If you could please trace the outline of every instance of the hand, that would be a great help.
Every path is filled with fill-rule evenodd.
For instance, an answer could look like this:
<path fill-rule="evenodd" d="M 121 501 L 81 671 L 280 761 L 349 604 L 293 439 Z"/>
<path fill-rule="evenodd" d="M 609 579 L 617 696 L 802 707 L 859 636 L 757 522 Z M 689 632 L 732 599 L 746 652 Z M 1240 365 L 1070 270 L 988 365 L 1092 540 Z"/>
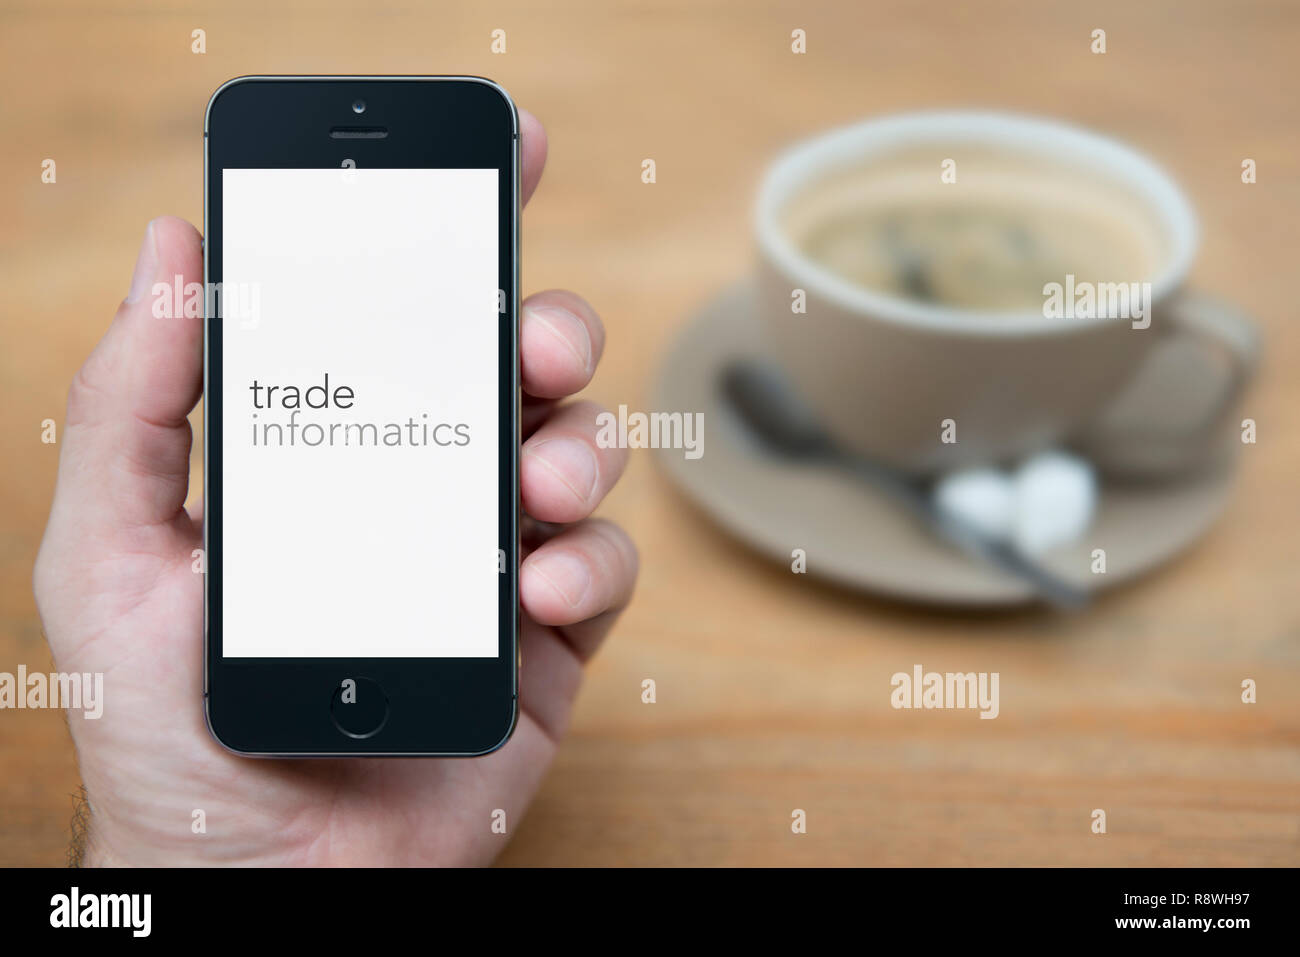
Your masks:
<path fill-rule="evenodd" d="M 201 509 L 186 510 L 191 434 L 187 419 L 202 391 L 202 320 L 153 318 L 149 293 L 155 282 L 203 282 L 200 237 L 192 225 L 165 217 L 149 225 L 127 299 L 70 387 L 54 503 L 34 572 L 35 597 L 58 670 L 104 674 L 104 712 L 98 720 L 68 713 L 90 811 L 86 864 L 459 865 L 488 863 L 506 840 L 491 830 L 493 809 L 505 809 L 508 833 L 518 826 L 566 727 L 583 668 L 630 597 L 637 571 L 637 552 L 625 533 L 612 524 L 587 518 L 626 466 L 626 451 L 596 447 L 596 406 L 557 402 L 587 385 L 603 350 L 602 322 L 576 294 L 554 291 L 532 295 L 523 305 L 520 329 L 524 391 L 521 496 L 526 513 L 520 584 L 522 611 L 521 719 L 511 740 L 498 752 L 478 759 L 274 760 L 240 758 L 224 750 L 208 735 L 203 712 L 203 579 L 192 571 L 192 551 L 201 545 Z M 521 111 L 524 199 L 533 193 L 545 161 L 547 138 L 537 119 Z M 193 811 L 203 810 L 207 833 L 192 833 Z"/>

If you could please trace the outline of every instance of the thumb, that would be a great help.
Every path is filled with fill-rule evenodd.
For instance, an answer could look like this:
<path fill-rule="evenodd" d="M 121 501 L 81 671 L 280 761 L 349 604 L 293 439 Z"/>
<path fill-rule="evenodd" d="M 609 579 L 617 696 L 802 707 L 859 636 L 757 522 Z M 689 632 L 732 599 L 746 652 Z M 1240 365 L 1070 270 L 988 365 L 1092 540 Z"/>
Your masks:
<path fill-rule="evenodd" d="M 202 389 L 202 308 L 197 316 L 185 316 L 188 291 L 177 302 L 175 290 L 202 290 L 201 240 L 195 227 L 176 217 L 162 217 L 147 226 L 129 291 L 104 337 L 76 375 L 70 390 L 53 512 L 100 531 L 155 525 L 176 519 L 183 507 L 188 487 L 191 432 L 187 418 Z"/>

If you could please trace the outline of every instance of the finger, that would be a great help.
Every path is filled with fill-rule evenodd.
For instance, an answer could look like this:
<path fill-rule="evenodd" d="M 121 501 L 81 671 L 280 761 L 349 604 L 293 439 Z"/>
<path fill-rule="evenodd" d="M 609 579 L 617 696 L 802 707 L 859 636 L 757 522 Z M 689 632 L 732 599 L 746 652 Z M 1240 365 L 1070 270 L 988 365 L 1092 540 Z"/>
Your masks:
<path fill-rule="evenodd" d="M 542 398 L 558 398 L 576 393 L 589 383 L 602 353 L 605 339 L 603 324 L 593 309 L 576 294 L 559 289 L 532 294 L 524 303 L 520 329 L 523 390 L 531 396 Z"/>
<path fill-rule="evenodd" d="M 624 606 L 620 606 L 585 620 L 554 629 L 584 662 L 594 655 L 624 610 Z"/>
<path fill-rule="evenodd" d="M 520 560 L 525 559 L 529 553 L 565 530 L 568 526 L 562 524 L 540 522 L 526 514 L 522 514 L 520 522 L 520 539 L 521 547 Z"/>
<path fill-rule="evenodd" d="M 572 705 L 582 680 L 582 662 L 570 646 L 556 632 L 525 617 L 521 625 L 521 648 L 520 707 L 554 740 L 561 738 L 568 726 Z"/>
<path fill-rule="evenodd" d="M 521 138 L 522 169 L 521 174 L 522 203 L 526 204 L 540 181 L 545 164 L 548 151 L 547 137 L 543 126 L 535 116 L 523 109 L 518 109 Z"/>
<path fill-rule="evenodd" d="M 541 625 L 569 626 L 624 608 L 632 594 L 639 565 L 636 549 L 631 540 L 618 526 L 603 520 L 589 520 L 569 529 L 537 548 L 520 566 L 520 601 L 526 613 Z M 573 633 L 575 650 L 585 661 L 605 631 L 579 630 Z"/>
<path fill-rule="evenodd" d="M 550 417 L 558 405 L 557 400 L 549 399 L 538 399 L 525 395 L 521 404 L 521 436 L 526 439 Z"/>
<path fill-rule="evenodd" d="M 146 229 L 129 292 L 103 338 L 77 374 L 69 391 L 65 434 L 54 506 L 74 508 L 81 519 L 120 525 L 149 525 L 174 519 L 182 509 L 188 485 L 191 436 L 187 418 L 202 389 L 202 318 L 184 316 L 184 302 L 166 301 L 173 318 L 155 316 L 154 283 L 163 283 L 171 290 L 202 282 L 201 240 L 193 226 L 172 216 L 154 220 Z"/>
<path fill-rule="evenodd" d="M 597 419 L 602 410 L 594 403 L 582 401 L 563 406 L 524 443 L 520 463 L 521 500 L 524 508 L 533 517 L 546 522 L 572 522 L 587 517 L 613 486 L 626 465 L 628 450 L 619 447 L 601 448 L 596 439 L 600 431 Z"/>

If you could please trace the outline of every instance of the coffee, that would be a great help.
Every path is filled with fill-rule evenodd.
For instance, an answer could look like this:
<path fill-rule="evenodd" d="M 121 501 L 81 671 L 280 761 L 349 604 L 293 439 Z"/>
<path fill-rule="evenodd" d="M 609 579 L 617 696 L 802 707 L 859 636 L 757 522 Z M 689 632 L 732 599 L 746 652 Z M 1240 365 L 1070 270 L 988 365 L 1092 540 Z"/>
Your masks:
<path fill-rule="evenodd" d="M 1025 157 L 1012 158 L 994 153 L 956 154 L 956 182 L 941 181 L 940 149 L 895 156 L 828 174 L 788 202 L 783 220 L 789 235 L 808 258 L 842 278 L 873 291 L 928 304 L 975 311 L 1042 313 L 1045 283 L 1062 283 L 1067 275 L 1092 283 L 1148 281 L 1162 260 L 1165 244 L 1141 200 L 1102 178 Z"/>

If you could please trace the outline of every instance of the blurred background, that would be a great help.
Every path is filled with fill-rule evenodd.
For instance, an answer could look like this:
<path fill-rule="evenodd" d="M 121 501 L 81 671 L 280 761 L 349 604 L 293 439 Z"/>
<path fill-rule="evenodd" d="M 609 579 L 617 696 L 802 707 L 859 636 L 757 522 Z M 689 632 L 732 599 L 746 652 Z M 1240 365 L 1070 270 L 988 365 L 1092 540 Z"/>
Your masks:
<path fill-rule="evenodd" d="M 1300 181 L 1294 66 L 1300 8 L 1292 2 L 911 3 L 633 2 L 463 3 L 247 2 L 0 2 L 0 449 L 0 671 L 50 668 L 29 578 L 51 497 L 58 447 L 40 444 L 40 421 L 62 418 L 67 384 L 124 297 L 144 224 L 165 212 L 202 224 L 202 122 L 209 94 L 237 74 L 479 74 L 498 80 L 549 129 L 548 170 L 523 219 L 523 291 L 570 287 L 594 303 L 609 329 L 604 359 L 588 395 L 608 406 L 650 410 L 656 368 L 696 309 L 755 266 L 750 211 L 763 168 L 783 146 L 826 128 L 883 113 L 926 107 L 992 107 L 1055 116 L 1119 137 L 1155 157 L 1184 187 L 1200 214 L 1204 240 L 1191 279 L 1254 315 L 1266 342 L 1263 367 L 1242 413 L 1258 421 L 1259 442 L 1243 448 L 1230 504 L 1207 535 L 1174 561 L 1073 616 L 1031 610 L 958 613 L 896 603 L 821 583 L 750 552 L 688 501 L 641 450 L 601 512 L 627 526 L 642 549 L 642 575 L 636 600 L 590 669 L 571 731 L 539 796 L 501 860 L 512 865 L 1296 865 L 1300 859 L 1300 605 L 1295 596 L 1298 349 L 1294 285 Z M 61 864 L 79 776 L 61 712 L 0 711 L 0 864 Z M 927 670 L 1000 672 L 1001 716 L 988 722 L 967 711 L 896 711 L 889 706 L 890 676 L 921 662 Z M 1242 158 L 1257 160 L 1258 184 L 1240 183 Z M 1241 704 L 1242 679 L 1258 682 L 1258 704 Z M 1107 810 L 1108 834 L 1091 833 L 1092 809 Z M 57 160 L 57 184 L 41 184 L 42 159 Z M 792 809 L 807 811 L 808 833 L 791 834 Z M 791 55 L 792 30 L 806 30 L 807 54 Z M 1106 30 L 1107 54 L 1090 53 L 1092 30 Z M 643 679 L 656 680 L 657 704 L 641 703 Z M 641 183 L 644 158 L 656 160 L 657 183 Z M 194 29 L 206 30 L 206 54 L 190 52 Z M 494 29 L 506 30 L 506 53 L 490 52 Z"/>

